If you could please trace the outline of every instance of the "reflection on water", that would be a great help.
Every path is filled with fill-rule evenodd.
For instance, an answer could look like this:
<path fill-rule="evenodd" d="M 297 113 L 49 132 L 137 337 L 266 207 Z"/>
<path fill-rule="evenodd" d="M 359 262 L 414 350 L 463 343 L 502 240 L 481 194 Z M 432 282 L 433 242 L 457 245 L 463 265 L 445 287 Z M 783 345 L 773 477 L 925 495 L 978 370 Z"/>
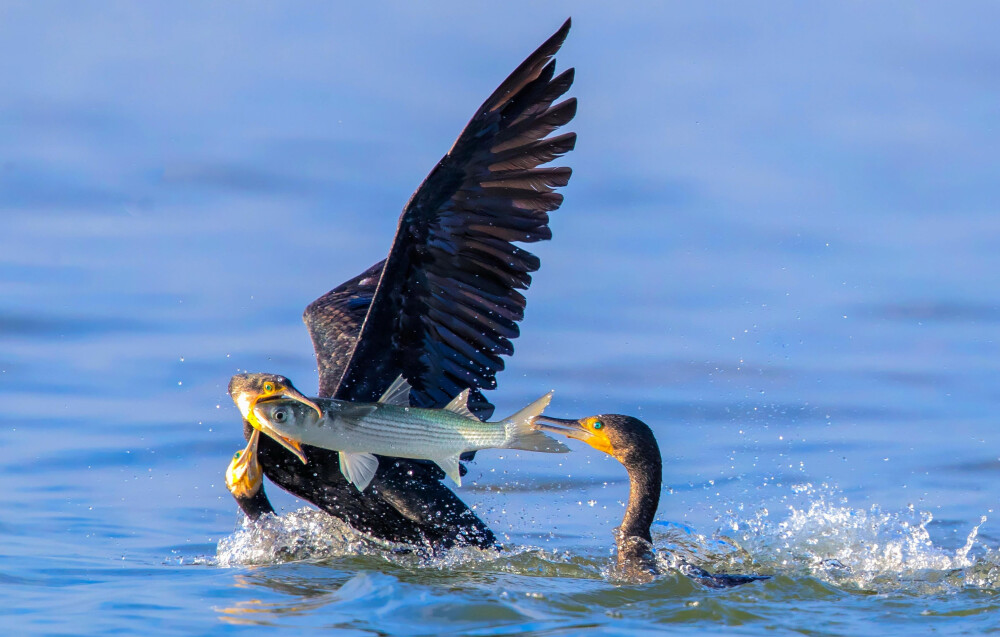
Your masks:
<path fill-rule="evenodd" d="M 459 604 L 447 592 L 434 593 L 424 586 L 409 584 L 389 575 L 375 572 L 363 572 L 352 576 L 345 582 L 324 589 L 302 590 L 289 593 L 297 599 L 283 603 L 265 603 L 258 600 L 248 600 L 231 607 L 219 609 L 222 621 L 239 624 L 269 625 L 278 622 L 282 625 L 294 625 L 295 617 L 322 609 L 325 627 L 340 630 L 356 627 L 358 616 L 366 616 L 368 622 L 390 632 L 429 632 L 420 629 L 421 620 L 443 621 L 454 628 L 479 625 L 502 626 L 529 621 L 532 615 L 518 611 L 518 604 L 483 600 L 467 599 Z M 267 586 L 286 593 L 287 583 L 252 575 L 237 580 L 237 586 Z"/>

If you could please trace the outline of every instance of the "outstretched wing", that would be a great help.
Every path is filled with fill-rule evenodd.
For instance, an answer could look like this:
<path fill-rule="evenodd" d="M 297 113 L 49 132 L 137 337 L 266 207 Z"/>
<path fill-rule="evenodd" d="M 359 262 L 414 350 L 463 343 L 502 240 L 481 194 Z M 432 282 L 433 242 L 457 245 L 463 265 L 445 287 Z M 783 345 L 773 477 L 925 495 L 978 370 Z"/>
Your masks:
<path fill-rule="evenodd" d="M 343 283 L 310 304 L 306 309 L 303 316 L 313 342 L 319 371 L 319 397 L 330 397 L 339 383 L 358 338 L 364 319 L 367 314 L 385 263 L 384 259 L 359 275 Z"/>
<path fill-rule="evenodd" d="M 513 354 L 512 339 L 519 335 L 518 321 L 522 320 L 526 298 L 518 291 L 528 288 L 539 258 L 511 243 L 549 240 L 548 213 L 558 208 L 564 198 L 553 190 L 567 184 L 572 170 L 562 167 L 538 168 L 574 148 L 576 133 L 547 136 L 575 116 L 576 98 L 552 105 L 573 83 L 573 68 L 555 77 L 555 56 L 570 28 L 569 20 L 531 55 L 487 98 L 448 152 L 412 196 L 401 215 L 395 238 L 356 344 L 336 386 L 331 375 L 321 380 L 321 394 L 354 401 L 374 401 L 399 374 L 412 384 L 411 403 L 417 406 L 441 407 L 465 388 L 473 389 L 469 407 L 481 417 L 489 417 L 494 409 L 478 390 L 496 388 L 495 374 L 505 366 L 500 356 Z M 322 369 L 329 350 L 316 339 L 321 312 L 314 315 L 315 302 L 306 313 Z"/>

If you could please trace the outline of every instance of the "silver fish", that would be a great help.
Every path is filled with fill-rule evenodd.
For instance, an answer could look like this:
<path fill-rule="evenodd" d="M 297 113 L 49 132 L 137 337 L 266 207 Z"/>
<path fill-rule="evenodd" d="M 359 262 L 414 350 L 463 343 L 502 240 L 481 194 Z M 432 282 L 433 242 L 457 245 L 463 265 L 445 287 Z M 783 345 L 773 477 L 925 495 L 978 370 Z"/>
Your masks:
<path fill-rule="evenodd" d="M 489 448 L 505 448 L 565 454 L 569 450 L 564 444 L 533 428 L 534 418 L 540 415 L 551 399 L 550 392 L 508 418 L 497 422 L 481 422 L 467 407 L 469 391 L 464 391 L 442 409 L 409 407 L 409 384 L 400 376 L 377 403 L 358 403 L 333 399 L 314 399 L 324 414 L 321 419 L 311 406 L 298 401 L 276 397 L 261 399 L 253 408 L 256 417 L 283 437 L 301 443 L 338 451 L 341 471 L 361 492 L 369 485 L 379 464 L 375 454 L 395 457 L 432 460 L 460 486 L 459 457 L 461 453 Z"/>

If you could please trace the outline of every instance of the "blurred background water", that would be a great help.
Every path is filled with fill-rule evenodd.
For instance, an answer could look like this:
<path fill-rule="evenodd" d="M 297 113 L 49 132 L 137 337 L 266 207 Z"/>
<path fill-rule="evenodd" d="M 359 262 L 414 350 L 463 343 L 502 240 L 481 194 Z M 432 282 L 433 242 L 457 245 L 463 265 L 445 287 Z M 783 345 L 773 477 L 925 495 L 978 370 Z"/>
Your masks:
<path fill-rule="evenodd" d="M 998 559 L 1000 265 L 998 200 L 1000 73 L 996 4 L 647 4 L 610 6 L 545 3 L 390 5 L 4 2 L 0 6 L 0 499 L 0 624 L 17 634 L 223 633 L 264 625 L 367 633 L 571 633 L 593 627 L 628 635 L 664 629 L 716 632 L 977 632 L 996 627 Z M 244 439 L 225 385 L 236 370 L 282 372 L 310 394 L 317 388 L 312 348 L 299 316 L 307 303 L 386 255 L 401 206 L 493 88 L 570 14 L 575 22 L 558 64 L 577 67 L 579 147 L 563 161 L 576 170 L 549 242 L 532 248 L 542 257 L 516 351 L 491 398 L 502 415 L 554 387 L 552 414 L 633 413 L 653 426 L 665 457 L 665 489 L 656 528 L 658 548 L 776 575 L 766 583 L 716 593 L 669 574 L 648 586 L 622 585 L 607 573 L 613 528 L 621 519 L 628 481 L 619 464 L 584 447 L 557 459 L 495 451 L 481 453 L 460 493 L 505 539 L 502 555 L 457 551 L 430 559 L 396 555 L 369 544 L 271 486 L 284 517 L 258 527 L 244 525 L 221 479 L 226 463 Z"/>

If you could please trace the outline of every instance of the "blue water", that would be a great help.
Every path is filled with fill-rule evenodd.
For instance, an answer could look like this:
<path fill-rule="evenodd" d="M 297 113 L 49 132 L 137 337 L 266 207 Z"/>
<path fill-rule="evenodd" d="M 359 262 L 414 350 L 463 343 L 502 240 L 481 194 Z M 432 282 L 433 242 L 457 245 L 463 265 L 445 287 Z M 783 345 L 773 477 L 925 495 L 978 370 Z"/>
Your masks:
<path fill-rule="evenodd" d="M 570 634 L 592 628 L 629 635 L 651 632 L 977 633 L 997 628 L 1000 362 L 1000 44 L 996 4 L 631 4 L 618 9 L 562 3 L 446 4 L 337 7 L 327 4 L 52 3 L 0 3 L 0 597 L 0 625 L 13 634 L 215 634 L 271 626 L 285 629 L 336 628 L 346 634 Z M 688 554 L 710 566 L 774 574 L 769 582 L 715 592 L 671 574 L 645 586 L 621 583 L 610 572 L 613 527 L 621 520 L 628 480 L 617 462 L 578 444 L 568 457 L 483 451 L 459 492 L 504 539 L 505 552 L 456 551 L 425 559 L 379 547 L 269 485 L 282 517 L 247 526 L 225 488 L 221 474 L 242 440 L 240 419 L 224 388 L 236 370 L 282 372 L 310 394 L 317 386 L 311 343 L 299 318 L 306 303 L 385 256 L 402 205 L 494 86 L 570 14 L 575 24 L 558 63 L 577 67 L 578 147 L 565 161 L 576 169 L 533 284 L 521 338 L 492 398 L 502 414 L 553 388 L 552 415 L 630 412 L 652 425 L 664 454 L 664 491 L 655 532 L 662 559 Z"/>

